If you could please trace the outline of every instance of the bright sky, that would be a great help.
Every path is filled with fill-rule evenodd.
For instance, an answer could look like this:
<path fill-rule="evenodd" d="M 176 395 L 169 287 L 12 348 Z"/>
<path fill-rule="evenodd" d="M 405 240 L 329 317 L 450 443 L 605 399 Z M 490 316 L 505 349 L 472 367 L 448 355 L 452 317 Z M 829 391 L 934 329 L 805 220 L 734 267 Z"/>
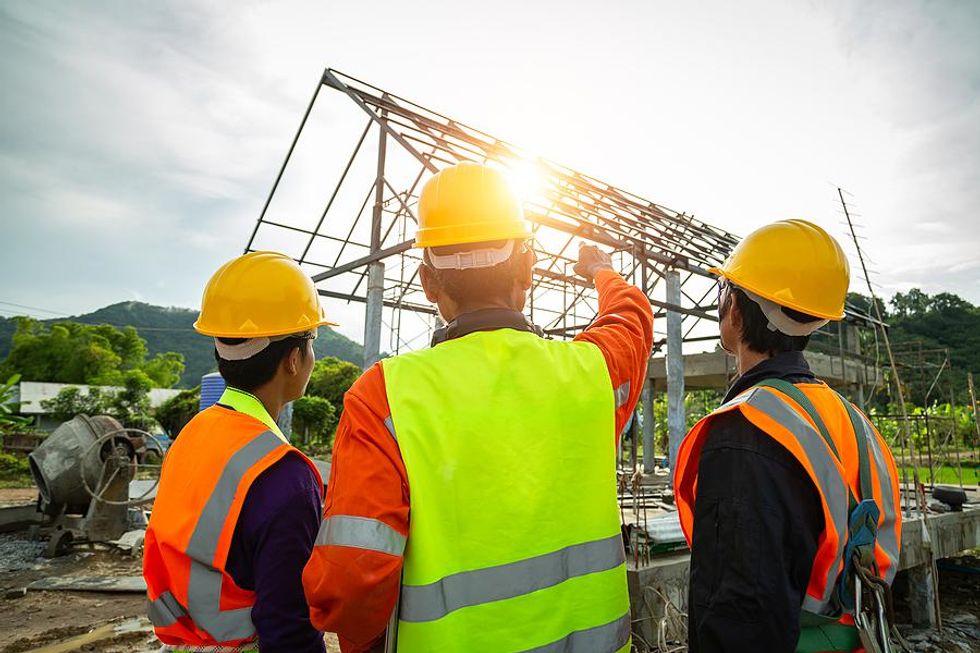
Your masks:
<path fill-rule="evenodd" d="M 771 220 L 808 217 L 844 239 L 835 186 L 849 190 L 882 294 L 917 286 L 929 292 L 948 290 L 980 304 L 980 3 L 972 0 L 937 2 L 584 2 L 108 2 L 62 3 L 8 0 L 0 5 L 0 303 L 0 315 L 24 312 L 76 314 L 127 299 L 195 308 L 209 274 L 243 248 L 322 68 L 333 67 L 623 188 L 741 235 Z M 361 323 L 354 318 L 340 329 L 360 341 Z M 865 290 L 856 274 L 852 289 Z"/>

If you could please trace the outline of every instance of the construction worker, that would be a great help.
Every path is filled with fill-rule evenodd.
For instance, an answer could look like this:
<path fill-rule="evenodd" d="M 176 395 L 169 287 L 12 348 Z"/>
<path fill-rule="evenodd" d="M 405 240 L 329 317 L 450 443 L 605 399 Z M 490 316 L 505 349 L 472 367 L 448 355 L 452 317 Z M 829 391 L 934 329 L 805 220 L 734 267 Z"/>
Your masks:
<path fill-rule="evenodd" d="M 675 496 L 681 524 L 692 551 L 689 597 L 689 650 L 693 653 L 732 651 L 802 652 L 859 650 L 869 636 L 887 651 L 888 624 L 870 624 L 865 611 L 856 609 L 855 585 L 863 587 L 864 606 L 882 601 L 883 582 L 891 584 L 898 567 L 900 525 L 898 476 L 891 451 L 865 415 L 812 374 L 803 355 L 811 334 L 830 320 L 842 320 L 849 281 L 848 262 L 838 243 L 820 227 L 801 220 L 787 220 L 764 226 L 741 241 L 721 268 L 710 270 L 719 276 L 719 315 L 722 346 L 735 357 L 739 374 L 720 408 L 696 423 L 679 447 L 675 470 Z"/>
<path fill-rule="evenodd" d="M 436 331 L 430 348 L 386 359 L 367 370 L 347 393 L 336 439 L 323 523 L 303 578 L 314 626 L 338 633 L 343 653 L 358 653 L 380 645 L 398 597 L 397 628 L 389 628 L 386 649 L 403 653 L 551 650 L 611 653 L 630 649 L 629 603 L 616 493 L 615 447 L 640 393 L 652 341 L 652 309 L 644 294 L 613 271 L 609 255 L 582 245 L 575 271 L 597 286 L 600 310 L 592 325 L 570 342 L 548 340 L 522 313 L 536 258 L 527 246 L 531 233 L 520 202 L 501 173 L 485 165 L 461 163 L 432 176 L 421 192 L 416 247 L 422 247 L 421 284 L 447 324 Z"/>
<path fill-rule="evenodd" d="M 228 386 L 217 403 L 195 416 L 183 429 L 164 459 L 154 506 L 145 537 L 144 574 L 148 589 L 148 613 L 166 651 L 201 651 L 324 652 L 323 634 L 312 627 L 301 583 L 302 568 L 309 557 L 320 521 L 322 481 L 315 465 L 285 439 L 276 422 L 283 405 L 303 395 L 314 364 L 312 341 L 326 320 L 313 284 L 296 263 L 281 253 L 253 252 L 226 263 L 213 275 L 204 292 L 201 311 L 194 329 L 213 338 L 218 368 Z"/>

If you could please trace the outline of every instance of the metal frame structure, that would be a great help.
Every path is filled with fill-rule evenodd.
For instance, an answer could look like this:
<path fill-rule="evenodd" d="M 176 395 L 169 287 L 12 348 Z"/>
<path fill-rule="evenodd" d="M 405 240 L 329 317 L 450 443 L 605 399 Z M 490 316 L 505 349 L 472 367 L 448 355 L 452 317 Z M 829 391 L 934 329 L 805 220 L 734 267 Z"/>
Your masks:
<path fill-rule="evenodd" d="M 417 221 L 414 210 L 419 190 L 427 178 L 444 167 L 463 161 L 488 162 L 510 172 L 530 169 L 537 183 L 525 196 L 525 212 L 534 229 L 533 248 L 538 257 L 529 302 L 530 317 L 553 337 L 570 337 L 586 327 L 598 312 L 596 291 L 571 272 L 576 253 L 571 250 L 576 239 L 611 249 L 618 271 L 644 290 L 661 317 L 668 314 L 670 337 L 657 339 L 655 350 L 674 339 L 678 355 L 681 342 L 716 340 L 715 330 L 700 336 L 695 330 L 702 321 L 717 321 L 713 278 L 706 269 L 722 263 L 738 240 L 733 234 L 556 163 L 536 157 L 514 145 L 335 70 L 326 69 L 320 79 L 246 247 L 246 251 L 258 250 L 277 231 L 287 231 L 302 241 L 290 255 L 310 270 L 321 296 L 365 304 L 365 366 L 380 358 L 383 327 L 390 331 L 389 349 L 394 353 L 414 344 L 403 336 L 402 316 L 411 312 L 425 317 L 426 333 L 435 326 L 435 309 L 424 301 L 417 273 L 420 256 L 411 246 Z M 329 89 L 358 107 L 368 122 L 316 222 L 273 219 L 268 214 L 323 88 Z M 358 192 L 365 193 L 359 211 L 337 209 L 338 194 L 358 184 L 352 173 L 371 133 L 377 136 L 373 172 Z M 406 156 L 411 165 L 392 163 L 395 155 Z"/>

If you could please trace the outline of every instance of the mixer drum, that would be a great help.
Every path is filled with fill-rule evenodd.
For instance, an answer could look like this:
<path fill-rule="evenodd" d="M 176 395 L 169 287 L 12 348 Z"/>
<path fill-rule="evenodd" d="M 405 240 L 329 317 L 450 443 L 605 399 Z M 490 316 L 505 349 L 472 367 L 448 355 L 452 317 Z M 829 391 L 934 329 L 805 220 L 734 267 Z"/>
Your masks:
<path fill-rule="evenodd" d="M 103 468 L 102 457 L 92 452 L 83 460 L 83 456 L 98 439 L 108 433 L 123 429 L 122 425 L 112 417 L 79 415 L 62 424 L 41 443 L 29 456 L 30 472 L 41 494 L 44 512 L 54 515 L 63 511 L 70 514 L 86 512 L 91 500 L 83 482 L 83 474 L 90 487 L 96 488 L 99 484 Z M 120 441 L 129 441 L 125 433 L 120 433 Z"/>

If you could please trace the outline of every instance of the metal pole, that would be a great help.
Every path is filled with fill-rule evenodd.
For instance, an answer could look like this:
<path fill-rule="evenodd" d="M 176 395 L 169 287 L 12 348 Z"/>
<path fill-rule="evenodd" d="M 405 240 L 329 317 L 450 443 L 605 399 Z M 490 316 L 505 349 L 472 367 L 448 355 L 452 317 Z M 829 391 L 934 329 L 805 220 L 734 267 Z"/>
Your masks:
<path fill-rule="evenodd" d="M 368 280 L 366 298 L 364 349 L 364 368 L 366 369 L 379 360 L 382 323 L 384 276 L 385 264 L 381 259 L 368 264 Z M 379 136 L 375 198 L 372 217 L 371 238 L 371 254 L 377 253 L 381 247 L 381 229 L 384 195 L 384 182 L 387 135 L 384 122 L 388 112 L 382 111 Z"/>
<path fill-rule="evenodd" d="M 968 388 L 971 401 L 972 410 L 974 415 L 975 426 L 977 435 L 972 448 L 973 452 L 973 460 L 974 464 L 980 461 L 980 457 L 977 456 L 978 446 L 980 446 L 980 415 L 978 415 L 978 410 L 972 372 L 968 372 Z M 977 468 L 974 467 L 975 482 L 980 486 L 980 479 L 977 478 Z"/>
<path fill-rule="evenodd" d="M 682 315 L 675 311 L 667 310 L 667 346 L 666 361 L 667 375 L 669 460 L 671 481 L 673 481 L 673 475 L 678 449 L 686 431 L 684 400 L 684 364 L 682 350 L 683 335 L 682 330 Z M 681 301 L 680 282 L 680 273 L 676 270 L 669 270 L 666 275 L 666 298 L 668 304 L 679 305 Z"/>

